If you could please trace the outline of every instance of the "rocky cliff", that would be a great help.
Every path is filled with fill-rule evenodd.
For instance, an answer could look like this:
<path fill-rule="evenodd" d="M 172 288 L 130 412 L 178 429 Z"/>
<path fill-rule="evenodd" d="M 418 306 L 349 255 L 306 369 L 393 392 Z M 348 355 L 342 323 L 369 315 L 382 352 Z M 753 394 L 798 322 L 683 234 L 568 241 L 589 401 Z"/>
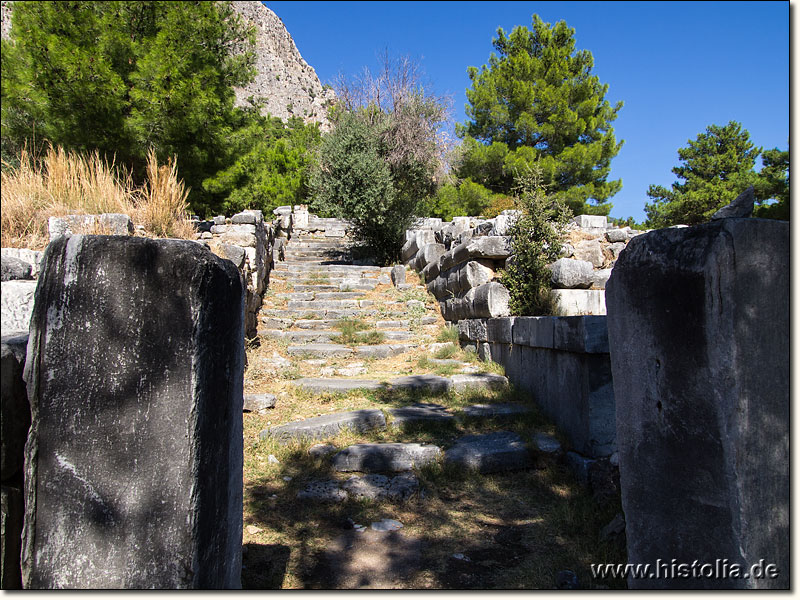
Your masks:
<path fill-rule="evenodd" d="M 303 59 L 292 38 L 279 17 L 262 3 L 257 1 L 233 1 L 232 5 L 235 11 L 256 28 L 256 77 L 247 87 L 235 89 L 238 107 L 250 105 L 250 99 L 260 101 L 262 113 L 279 117 L 285 120 L 293 116 L 300 117 L 307 123 L 319 122 L 323 130 L 327 130 L 329 125 L 326 115 L 328 106 L 335 98 L 334 90 L 323 87 L 313 68 Z M 12 2 L 2 0 L 2 37 L 7 39 L 11 26 L 10 18 Z"/>

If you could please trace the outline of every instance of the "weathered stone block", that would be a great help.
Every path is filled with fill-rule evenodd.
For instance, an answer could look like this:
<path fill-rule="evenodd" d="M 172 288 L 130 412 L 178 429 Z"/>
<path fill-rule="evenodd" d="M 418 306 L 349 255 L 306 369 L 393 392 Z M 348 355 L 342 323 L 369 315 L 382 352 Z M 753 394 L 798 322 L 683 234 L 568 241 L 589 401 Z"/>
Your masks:
<path fill-rule="evenodd" d="M 487 340 L 490 342 L 504 343 L 508 344 L 512 343 L 512 332 L 516 318 L 514 317 L 500 317 L 500 318 L 487 319 Z"/>
<path fill-rule="evenodd" d="M 37 279 L 40 268 L 40 263 L 43 256 L 43 251 L 37 251 L 24 248 L 1 248 L 0 253 L 4 257 L 9 257 L 19 259 L 31 265 L 31 271 L 30 276 Z"/>
<path fill-rule="evenodd" d="M 2 412 L 0 448 L 0 472 L 4 482 L 14 477 L 22 471 L 24 460 L 24 449 L 31 420 L 30 407 L 23 375 L 28 341 L 28 335 L 3 336 L 0 354 L 0 408 Z"/>
<path fill-rule="evenodd" d="M 588 288 L 592 285 L 593 275 L 593 266 L 591 262 L 566 258 L 560 258 L 547 267 L 551 270 L 551 277 L 552 287 L 558 289 Z"/>
<path fill-rule="evenodd" d="M 631 241 L 615 267 L 607 288 L 609 336 L 617 409 L 619 463 L 629 562 L 653 563 L 660 558 L 666 561 L 713 563 L 718 559 L 749 566 L 763 560 L 778 567 L 778 578 L 748 579 L 669 578 L 628 581 L 631 587 L 694 588 L 789 587 L 789 465 L 790 383 L 789 222 L 755 219 L 725 219 L 693 227 L 652 231 Z"/>
<path fill-rule="evenodd" d="M 0 279 L 1 282 L 16 280 L 28 280 L 32 279 L 32 265 L 16 257 L 8 256 L 4 254 L 0 259 L 1 266 L 0 267 L 1 274 Z"/>
<path fill-rule="evenodd" d="M 24 332 L 28 330 L 34 303 L 34 295 L 37 285 L 37 281 L 7 281 L 0 283 L 0 327 L 5 335 L 14 332 Z"/>
<path fill-rule="evenodd" d="M 555 317 L 516 317 L 512 331 L 512 343 L 523 346 L 547 348 L 553 348 L 554 331 Z"/>
<path fill-rule="evenodd" d="M 553 318 L 553 348 L 570 352 L 585 353 L 609 353 L 607 317 L 603 316 L 569 316 Z"/>
<path fill-rule="evenodd" d="M 598 215 L 578 215 L 573 218 L 573 222 L 582 228 L 606 228 L 608 224 L 607 217 Z"/>
<path fill-rule="evenodd" d="M 630 228 L 627 227 L 619 229 L 613 229 L 606 231 L 605 236 L 607 241 L 614 243 L 615 242 L 623 242 L 627 241 Z"/>
<path fill-rule="evenodd" d="M 459 438 L 453 446 L 445 452 L 445 462 L 459 465 L 468 468 L 476 469 L 483 473 L 489 473 L 527 468 L 532 464 L 530 454 L 522 439 L 516 433 L 501 431 L 492 433 L 479 435 L 469 435 Z"/>
<path fill-rule="evenodd" d="M 361 444 L 353 445 L 341 451 L 333 457 L 332 465 L 335 470 L 347 472 L 351 471 L 368 472 L 392 472 L 405 471 L 437 461 L 442 451 L 438 446 L 415 443 L 381 443 L 377 444 Z"/>
<path fill-rule="evenodd" d="M 604 290 L 578 289 L 555 289 L 550 292 L 558 308 L 561 315 L 566 316 L 597 315 L 606 315 L 606 310 L 605 295 Z"/>
<path fill-rule="evenodd" d="M 391 270 L 391 279 L 392 283 L 395 287 L 401 284 L 405 283 L 405 268 L 401 265 L 395 265 Z"/>
<path fill-rule="evenodd" d="M 510 295 L 507 289 L 502 284 L 495 282 L 490 282 L 471 289 L 462 297 L 441 302 L 443 318 L 448 321 L 455 321 L 464 319 L 487 318 L 509 316 L 509 307 Z"/>
<path fill-rule="evenodd" d="M 25 372 L 33 419 L 26 447 L 25 478 L 26 521 L 23 536 L 22 572 L 25 588 L 207 588 L 240 587 L 242 516 L 243 289 L 236 267 L 193 242 L 100 236 L 76 236 L 54 239 L 46 251 L 30 332 Z"/>
<path fill-rule="evenodd" d="M 603 266 L 605 259 L 600 241 L 596 239 L 594 240 L 586 240 L 579 242 L 575 245 L 573 254 L 574 258 L 583 261 L 588 261 L 595 268 L 599 268 Z"/>

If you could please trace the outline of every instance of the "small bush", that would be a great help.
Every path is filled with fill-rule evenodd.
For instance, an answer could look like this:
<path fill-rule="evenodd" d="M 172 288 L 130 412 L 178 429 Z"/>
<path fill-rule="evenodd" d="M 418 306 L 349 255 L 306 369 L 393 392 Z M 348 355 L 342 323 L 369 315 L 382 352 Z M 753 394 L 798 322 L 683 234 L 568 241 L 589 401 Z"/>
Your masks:
<path fill-rule="evenodd" d="M 555 307 L 550 292 L 551 273 L 547 266 L 559 258 L 566 224 L 572 215 L 570 210 L 559 197 L 545 194 L 540 170 L 533 168 L 518 176 L 515 201 L 522 214 L 509 229 L 514 257 L 501 276 L 501 282 L 509 289 L 511 313 L 515 315 L 543 315 L 554 314 Z"/>

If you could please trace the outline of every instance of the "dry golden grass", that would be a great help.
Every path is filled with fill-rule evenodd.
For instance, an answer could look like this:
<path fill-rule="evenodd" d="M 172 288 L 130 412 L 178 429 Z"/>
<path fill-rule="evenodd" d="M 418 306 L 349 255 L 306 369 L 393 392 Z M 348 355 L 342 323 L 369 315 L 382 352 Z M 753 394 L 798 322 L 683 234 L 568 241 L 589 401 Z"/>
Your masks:
<path fill-rule="evenodd" d="M 136 188 L 130 170 L 101 158 L 98 152 L 85 155 L 50 146 L 40 157 L 25 148 L 21 151 L 17 168 L 4 163 L 0 185 L 0 205 L 2 209 L 2 246 L 42 249 L 49 242 L 48 221 L 49 217 L 76 214 L 122 213 L 130 215 L 134 223 L 143 225 L 147 236 L 193 238 L 194 228 L 188 221 L 187 191 L 182 181 L 178 180 L 176 166 L 173 160 L 159 167 L 154 151 L 148 155 L 147 180 L 142 188 Z M 96 225 L 78 233 L 103 233 Z"/>

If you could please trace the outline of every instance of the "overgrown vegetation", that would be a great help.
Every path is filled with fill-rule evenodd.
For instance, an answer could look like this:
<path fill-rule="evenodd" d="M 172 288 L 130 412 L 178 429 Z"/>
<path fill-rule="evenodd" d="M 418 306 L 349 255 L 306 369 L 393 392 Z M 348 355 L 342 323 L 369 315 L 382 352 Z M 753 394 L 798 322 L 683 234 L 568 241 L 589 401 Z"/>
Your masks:
<path fill-rule="evenodd" d="M 135 184 L 131 173 L 123 166 L 104 160 L 97 151 L 86 155 L 66 151 L 60 147 L 50 147 L 40 156 L 34 155 L 25 148 L 21 149 L 16 166 L 3 163 L 0 191 L 3 246 L 42 248 L 49 242 L 48 217 L 72 214 L 122 213 L 130 215 L 135 224 L 143 226 L 147 234 L 159 237 L 192 238 L 195 231 L 188 219 L 187 190 L 177 174 L 177 166 L 174 160 L 169 160 L 166 165 L 159 165 L 155 153 L 150 151 L 145 168 L 146 178 L 140 187 Z"/>
<path fill-rule="evenodd" d="M 437 173 L 442 165 L 440 146 L 437 142 L 437 127 L 445 119 L 445 109 L 441 100 L 430 95 L 421 84 L 415 65 L 407 59 L 391 60 L 385 56 L 383 70 L 375 77 L 368 71 L 359 79 L 341 82 L 337 90 L 340 100 L 333 114 L 334 129 L 324 136 L 320 148 L 318 165 L 312 170 L 311 183 L 313 192 L 312 209 L 351 221 L 355 238 L 364 243 L 381 264 L 390 264 L 398 259 L 405 232 L 411 225 L 422 200 L 435 192 Z"/>
<path fill-rule="evenodd" d="M 522 212 L 509 229 L 514 256 L 501 275 L 501 282 L 509 289 L 511 313 L 515 315 L 547 315 L 556 313 L 556 307 L 551 295 L 551 272 L 546 266 L 559 258 L 565 225 L 573 215 L 560 195 L 546 193 L 542 176 L 538 168 L 534 167 L 518 175 L 516 197 L 517 209 Z"/>
<path fill-rule="evenodd" d="M 371 326 L 361 319 L 342 318 L 335 323 L 334 327 L 342 333 L 334 337 L 333 341 L 346 345 L 354 346 L 359 345 L 375 345 L 382 344 L 385 340 L 385 333 L 375 330 L 367 331 Z"/>

